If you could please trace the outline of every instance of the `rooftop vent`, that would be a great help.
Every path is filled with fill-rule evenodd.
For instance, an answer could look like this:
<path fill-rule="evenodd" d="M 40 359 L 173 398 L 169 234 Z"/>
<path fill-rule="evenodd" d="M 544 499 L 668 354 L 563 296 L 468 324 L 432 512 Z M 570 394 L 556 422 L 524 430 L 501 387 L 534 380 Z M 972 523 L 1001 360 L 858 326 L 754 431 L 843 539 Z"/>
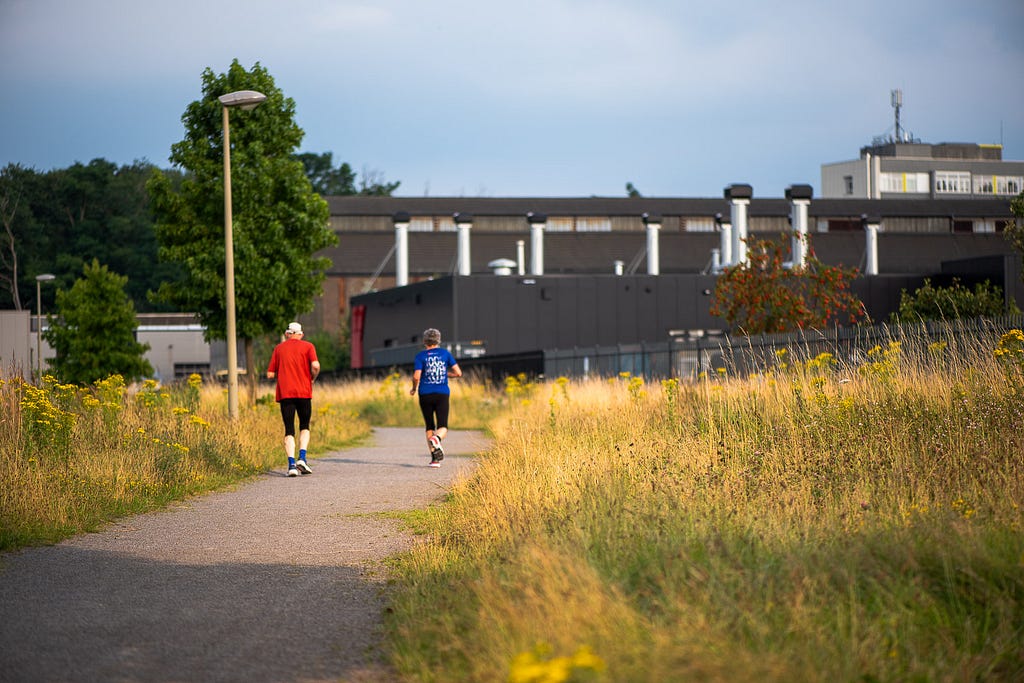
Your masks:
<path fill-rule="evenodd" d="M 488 263 L 488 267 L 491 268 L 496 276 L 508 276 L 512 274 L 513 268 L 517 268 L 517 262 L 506 258 L 499 258 Z"/>

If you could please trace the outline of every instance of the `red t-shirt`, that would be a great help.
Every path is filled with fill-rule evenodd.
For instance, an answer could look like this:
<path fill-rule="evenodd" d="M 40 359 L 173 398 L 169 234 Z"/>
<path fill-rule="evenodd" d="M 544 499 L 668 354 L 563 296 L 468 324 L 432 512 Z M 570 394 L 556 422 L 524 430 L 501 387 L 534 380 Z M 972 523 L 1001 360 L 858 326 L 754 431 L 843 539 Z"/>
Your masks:
<path fill-rule="evenodd" d="M 302 339 L 292 338 L 285 341 L 276 346 L 272 354 L 268 368 L 269 372 L 274 372 L 277 380 L 275 400 L 279 402 L 286 398 L 312 398 L 312 386 L 311 363 L 318 360 L 316 353 L 315 346 L 311 343 Z"/>

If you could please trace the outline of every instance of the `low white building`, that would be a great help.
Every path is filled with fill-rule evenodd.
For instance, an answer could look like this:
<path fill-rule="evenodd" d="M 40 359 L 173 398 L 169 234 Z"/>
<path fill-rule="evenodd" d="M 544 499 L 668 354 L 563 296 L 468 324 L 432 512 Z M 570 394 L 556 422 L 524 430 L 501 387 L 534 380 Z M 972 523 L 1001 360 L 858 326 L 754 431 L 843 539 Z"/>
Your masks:
<path fill-rule="evenodd" d="M 154 368 L 153 378 L 163 383 L 182 379 L 193 373 L 209 376 L 215 370 L 211 345 L 203 339 L 204 329 L 194 314 L 166 313 L 142 313 L 137 315 L 138 323 L 136 339 L 150 347 L 144 356 Z M 18 376 L 28 379 L 36 376 L 40 367 L 39 360 L 41 355 L 44 374 L 55 353 L 46 341 L 37 334 L 37 316 L 29 311 L 1 310 L 0 315 L 0 377 L 7 378 Z M 224 343 L 220 342 L 222 358 Z M 46 323 L 43 317 L 42 324 L 45 331 Z"/>

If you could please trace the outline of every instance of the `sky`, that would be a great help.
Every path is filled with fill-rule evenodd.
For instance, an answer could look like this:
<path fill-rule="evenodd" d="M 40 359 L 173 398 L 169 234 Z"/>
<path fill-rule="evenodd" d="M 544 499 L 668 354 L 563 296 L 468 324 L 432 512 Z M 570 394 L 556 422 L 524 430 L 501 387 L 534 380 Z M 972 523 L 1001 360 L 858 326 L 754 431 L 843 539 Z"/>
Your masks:
<path fill-rule="evenodd" d="M 1023 0 L 777 0 L 698 0 L 287 0 L 0 0 L 0 168 L 12 163 L 43 171 L 101 158 L 123 165 L 143 159 L 166 169 L 171 145 L 185 137 L 181 117 L 189 103 L 200 98 L 203 69 L 224 73 L 236 57 L 246 69 L 259 62 L 296 106 L 296 121 L 306 133 L 298 152 L 332 153 L 336 166 L 345 161 L 362 176 L 401 183 L 395 195 L 453 197 L 625 197 L 627 182 L 650 197 L 720 197 L 728 184 L 749 183 L 756 197 L 782 197 L 790 184 L 808 183 L 819 193 L 821 164 L 859 158 L 859 148 L 895 131 L 890 91 L 902 89 L 901 127 L 924 142 L 1002 143 L 1004 160 L 1024 160 L 1024 5 Z"/>

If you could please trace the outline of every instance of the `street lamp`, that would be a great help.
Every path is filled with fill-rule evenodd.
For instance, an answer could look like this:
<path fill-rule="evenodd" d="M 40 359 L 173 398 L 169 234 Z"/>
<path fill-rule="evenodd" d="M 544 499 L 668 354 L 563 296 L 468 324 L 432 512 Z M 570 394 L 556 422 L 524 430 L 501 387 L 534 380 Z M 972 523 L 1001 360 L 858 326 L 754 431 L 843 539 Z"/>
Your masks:
<path fill-rule="evenodd" d="M 36 327 L 37 347 L 37 381 L 41 382 L 42 378 L 41 333 L 42 335 L 41 318 L 41 283 L 55 280 L 55 275 L 49 273 L 45 273 L 36 276 L 37 290 L 37 323 Z"/>
<path fill-rule="evenodd" d="M 232 218 L 229 113 L 230 107 L 238 107 L 245 111 L 253 109 L 265 100 L 267 96 L 255 91 L 245 90 L 225 94 L 218 98 L 223 107 L 224 161 L 225 240 L 226 327 L 227 345 L 227 365 L 228 403 L 229 417 L 235 420 L 238 416 L 237 345 L 234 276 Z"/>

